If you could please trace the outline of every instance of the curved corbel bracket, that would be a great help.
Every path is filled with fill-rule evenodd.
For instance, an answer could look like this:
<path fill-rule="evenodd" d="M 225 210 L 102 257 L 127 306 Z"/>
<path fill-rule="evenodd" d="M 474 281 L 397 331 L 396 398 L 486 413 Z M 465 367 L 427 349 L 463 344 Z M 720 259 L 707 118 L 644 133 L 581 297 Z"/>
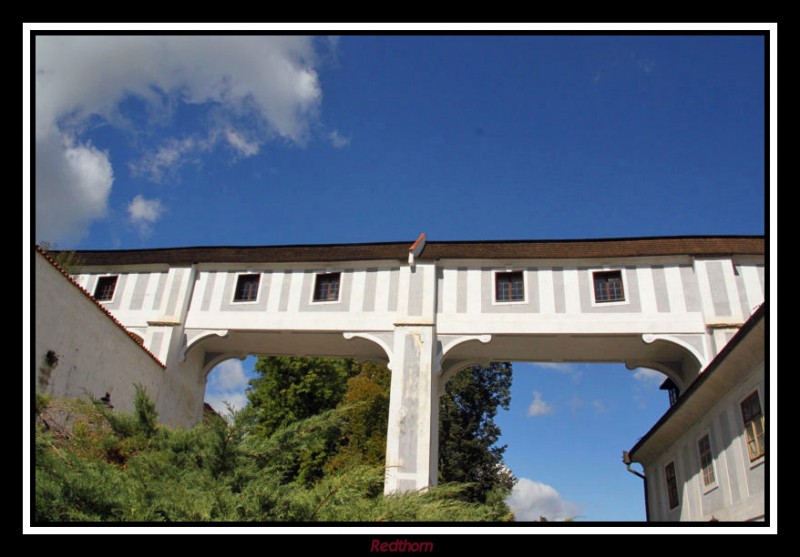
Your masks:
<path fill-rule="evenodd" d="M 347 340 L 351 340 L 355 338 L 361 338 L 373 342 L 381 347 L 387 356 L 388 362 L 387 367 L 391 370 L 392 351 L 385 341 L 373 334 L 364 332 L 343 332 L 343 337 Z"/>
<path fill-rule="evenodd" d="M 488 334 L 482 335 L 466 335 L 452 340 L 446 344 L 443 344 L 439 356 L 441 360 L 455 347 L 466 342 L 473 341 L 478 341 L 484 344 L 491 342 L 492 335 Z"/>
<path fill-rule="evenodd" d="M 207 331 L 204 331 L 197 335 L 192 337 L 190 340 L 184 335 L 185 340 L 184 347 L 181 358 L 181 361 L 185 361 L 190 350 L 199 344 L 204 339 L 214 336 L 225 338 L 229 335 L 229 330 L 211 330 Z"/>
<path fill-rule="evenodd" d="M 647 344 L 651 344 L 659 340 L 661 340 L 679 345 L 693 355 L 696 359 L 701 369 L 705 368 L 708 362 L 704 355 L 700 353 L 697 349 L 685 341 L 673 335 L 663 334 L 649 334 L 647 333 L 642 335 L 642 340 Z"/>
<path fill-rule="evenodd" d="M 487 367 L 491 364 L 491 360 L 478 359 L 470 360 L 459 361 L 446 367 L 442 370 L 438 390 L 438 394 L 441 396 L 444 392 L 447 382 L 457 373 L 467 368 L 474 366 L 478 366 Z"/>

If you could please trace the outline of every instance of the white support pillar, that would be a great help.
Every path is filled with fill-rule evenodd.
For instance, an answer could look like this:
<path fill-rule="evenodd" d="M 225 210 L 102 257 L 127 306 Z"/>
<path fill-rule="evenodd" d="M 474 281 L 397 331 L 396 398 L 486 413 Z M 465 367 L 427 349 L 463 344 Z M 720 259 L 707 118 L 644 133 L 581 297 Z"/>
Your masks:
<path fill-rule="evenodd" d="M 434 325 L 398 324 L 395 328 L 393 359 L 391 363 L 392 375 L 387 442 L 385 494 L 414 490 L 420 490 L 436 484 L 438 472 L 438 381 L 436 335 Z"/>

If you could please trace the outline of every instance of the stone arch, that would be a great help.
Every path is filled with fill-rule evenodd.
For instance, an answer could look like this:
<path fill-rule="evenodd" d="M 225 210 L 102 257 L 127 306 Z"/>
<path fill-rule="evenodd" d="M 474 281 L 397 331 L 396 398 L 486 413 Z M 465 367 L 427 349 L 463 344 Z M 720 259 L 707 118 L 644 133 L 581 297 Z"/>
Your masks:
<path fill-rule="evenodd" d="M 245 353 L 229 353 L 207 352 L 204 358 L 201 371 L 201 377 L 205 380 L 207 380 L 209 373 L 216 367 L 227 360 L 236 359 L 242 361 L 249 355 Z"/>

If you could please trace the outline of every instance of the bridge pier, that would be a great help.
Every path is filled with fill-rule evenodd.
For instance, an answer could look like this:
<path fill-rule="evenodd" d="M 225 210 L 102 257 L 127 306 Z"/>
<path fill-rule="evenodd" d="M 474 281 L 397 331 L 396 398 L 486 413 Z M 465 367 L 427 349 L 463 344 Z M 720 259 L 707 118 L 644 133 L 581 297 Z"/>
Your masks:
<path fill-rule="evenodd" d="M 385 494 L 414 490 L 419 490 L 436 485 L 438 473 L 438 444 L 439 382 L 437 350 L 435 327 L 430 325 L 403 324 L 395 327 L 393 358 L 390 363 L 392 378 L 388 425 Z"/>

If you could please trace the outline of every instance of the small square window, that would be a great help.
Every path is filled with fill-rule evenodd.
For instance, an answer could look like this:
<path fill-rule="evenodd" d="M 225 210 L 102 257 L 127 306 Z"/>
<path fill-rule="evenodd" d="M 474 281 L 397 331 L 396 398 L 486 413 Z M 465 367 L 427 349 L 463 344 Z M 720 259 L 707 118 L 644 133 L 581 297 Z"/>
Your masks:
<path fill-rule="evenodd" d="M 671 462 L 665 466 L 665 471 L 666 483 L 670 509 L 677 507 L 679 503 L 678 494 L 678 490 L 676 474 L 674 462 Z"/>
<path fill-rule="evenodd" d="M 340 273 L 334 273 L 317 274 L 314 288 L 313 299 L 314 302 L 325 302 L 338 301 L 340 288 Z"/>
<path fill-rule="evenodd" d="M 99 301 L 111 301 L 113 298 L 117 282 L 118 276 L 104 276 L 99 278 L 94 293 L 94 298 Z"/>
<path fill-rule="evenodd" d="M 746 398 L 741 404 L 741 408 L 749 456 L 751 462 L 764 455 L 765 451 L 764 440 L 764 420 L 757 391 Z"/>
<path fill-rule="evenodd" d="M 625 296 L 622 275 L 622 271 L 612 271 L 594 272 L 593 277 L 595 301 L 597 303 L 625 301 Z"/>
<path fill-rule="evenodd" d="M 258 296 L 258 292 L 260 281 L 260 274 L 244 274 L 238 276 L 236 288 L 233 301 L 237 302 L 256 301 Z"/>
<path fill-rule="evenodd" d="M 496 295 L 495 300 L 498 302 L 524 301 L 525 297 L 524 288 L 524 280 L 522 271 L 516 271 L 512 272 L 499 272 L 495 274 L 495 289 Z"/>
<path fill-rule="evenodd" d="M 714 485 L 716 482 L 713 464 L 713 458 L 711 452 L 709 435 L 705 434 L 698 442 L 698 446 L 704 485 L 706 487 Z"/>

